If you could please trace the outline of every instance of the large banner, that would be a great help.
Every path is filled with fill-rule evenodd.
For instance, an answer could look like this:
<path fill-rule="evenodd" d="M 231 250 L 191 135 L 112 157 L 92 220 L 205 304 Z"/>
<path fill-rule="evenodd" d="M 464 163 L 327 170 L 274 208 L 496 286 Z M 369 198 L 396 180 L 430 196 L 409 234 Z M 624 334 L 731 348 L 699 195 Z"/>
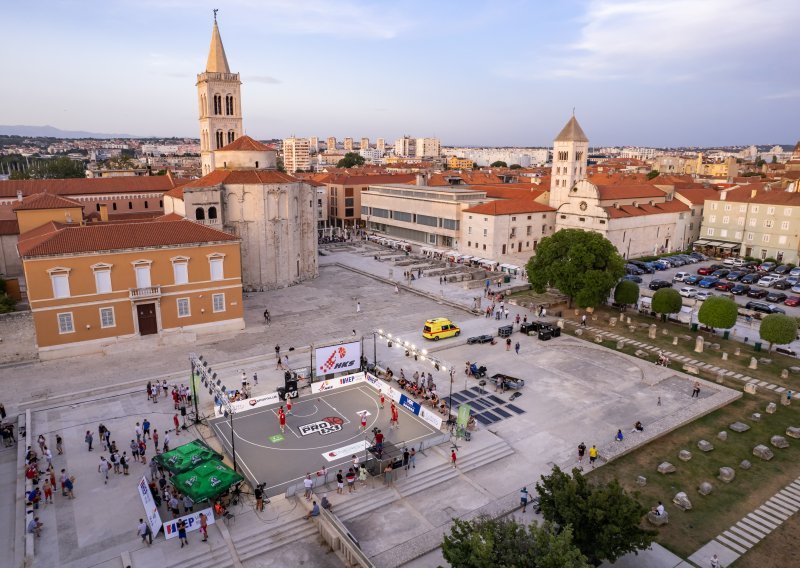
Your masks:
<path fill-rule="evenodd" d="M 177 519 L 171 520 L 164 524 L 165 537 L 168 540 L 172 539 L 178 536 L 178 521 L 183 520 L 186 524 L 186 531 L 189 532 L 201 529 L 200 528 L 200 520 L 199 516 L 202 512 L 207 518 L 207 525 L 215 524 L 215 520 L 212 507 L 188 514 Z"/>
<path fill-rule="evenodd" d="M 159 512 L 152 495 L 146 477 L 143 476 L 138 485 L 138 491 L 144 508 L 147 521 L 153 535 L 157 535 L 163 524 L 161 520 Z"/>
<path fill-rule="evenodd" d="M 364 380 L 364 372 L 358 372 L 344 376 L 312 383 L 311 388 L 312 394 L 316 394 L 329 391 L 365 381 Z"/>
<path fill-rule="evenodd" d="M 259 396 L 253 397 L 249 399 L 232 402 L 230 404 L 232 411 L 236 413 L 268 405 L 278 404 L 280 402 L 280 398 L 276 392 L 271 393 Z M 223 412 L 220 411 L 220 406 L 215 404 L 215 412 L 216 416 L 222 416 Z"/>
<path fill-rule="evenodd" d="M 361 351 L 361 345 L 359 340 L 354 342 L 317 348 L 315 350 L 315 375 L 324 375 L 342 372 L 351 372 L 360 369 Z"/>
<path fill-rule="evenodd" d="M 416 415 L 439 430 L 441 428 L 443 421 L 434 411 L 426 408 L 417 403 L 371 373 L 366 373 L 364 381 L 377 390 L 383 393 Z"/>

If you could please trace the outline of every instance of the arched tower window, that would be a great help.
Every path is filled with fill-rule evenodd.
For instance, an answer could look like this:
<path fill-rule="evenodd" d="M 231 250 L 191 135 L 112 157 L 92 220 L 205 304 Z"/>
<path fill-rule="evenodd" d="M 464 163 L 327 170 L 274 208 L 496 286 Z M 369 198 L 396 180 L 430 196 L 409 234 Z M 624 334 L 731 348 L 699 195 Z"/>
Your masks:
<path fill-rule="evenodd" d="M 234 99 L 232 95 L 226 95 L 225 100 L 225 114 L 231 116 L 229 115 L 234 115 Z"/>
<path fill-rule="evenodd" d="M 218 130 L 216 133 L 216 148 L 218 149 L 223 147 L 224 145 L 224 134 L 222 130 Z"/>
<path fill-rule="evenodd" d="M 205 212 L 203 208 L 201 207 L 197 207 L 195 213 L 195 219 L 198 220 L 204 220 L 205 218 Z"/>
<path fill-rule="evenodd" d="M 231 130 L 229 130 L 227 136 L 227 141 L 228 143 L 232 143 L 235 139 L 235 131 Z"/>
<path fill-rule="evenodd" d="M 208 208 L 208 219 L 213 220 L 213 219 L 217 219 L 217 211 L 216 207 L 212 206 Z"/>
<path fill-rule="evenodd" d="M 213 98 L 214 104 L 214 114 L 217 115 L 221 115 L 222 113 L 222 99 L 221 95 L 216 94 Z"/>

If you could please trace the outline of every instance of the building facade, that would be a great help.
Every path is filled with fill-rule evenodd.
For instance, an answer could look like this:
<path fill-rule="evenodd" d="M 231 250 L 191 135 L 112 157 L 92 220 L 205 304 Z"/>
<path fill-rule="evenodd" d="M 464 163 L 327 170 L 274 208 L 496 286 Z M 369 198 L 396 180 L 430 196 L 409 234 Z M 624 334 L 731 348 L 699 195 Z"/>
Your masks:
<path fill-rule="evenodd" d="M 283 140 L 283 160 L 284 168 L 287 172 L 292 173 L 299 171 L 308 171 L 311 169 L 310 150 L 310 144 L 308 139 L 292 137 Z"/>
<path fill-rule="evenodd" d="M 362 195 L 372 184 L 389 183 L 407 183 L 414 180 L 415 176 L 411 174 L 400 174 L 398 175 L 340 175 L 332 176 L 324 182 L 328 192 L 328 218 L 331 227 L 344 228 L 349 228 L 361 226 Z"/>
<path fill-rule="evenodd" d="M 417 138 L 415 146 L 415 157 L 424 159 L 440 157 L 441 153 L 441 146 L 439 138 Z"/>

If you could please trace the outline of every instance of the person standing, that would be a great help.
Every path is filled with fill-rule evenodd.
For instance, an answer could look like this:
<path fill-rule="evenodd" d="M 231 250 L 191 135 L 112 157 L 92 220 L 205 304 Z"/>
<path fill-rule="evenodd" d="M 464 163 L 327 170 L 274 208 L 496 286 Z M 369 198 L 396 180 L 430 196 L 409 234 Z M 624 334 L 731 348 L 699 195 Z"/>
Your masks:
<path fill-rule="evenodd" d="M 310 472 L 308 472 L 303 482 L 304 484 L 304 495 L 306 500 L 311 500 L 313 489 L 313 481 Z"/>
<path fill-rule="evenodd" d="M 713 554 L 712 558 L 710 560 L 710 568 L 722 568 L 722 566 L 717 555 L 718 554 Z"/>
<path fill-rule="evenodd" d="M 254 490 L 254 494 L 256 501 L 256 510 L 262 513 L 264 509 L 263 498 L 263 489 L 261 484 L 257 484 Z"/>
<path fill-rule="evenodd" d="M 56 447 L 58 455 L 62 455 L 63 453 L 63 441 L 62 437 L 58 434 L 56 436 Z"/>
<path fill-rule="evenodd" d="M 347 482 L 348 488 L 348 494 L 356 491 L 354 484 L 355 484 L 355 477 L 356 479 L 355 473 L 352 467 L 350 467 L 345 477 Z"/>
<path fill-rule="evenodd" d="M 44 483 L 43 486 L 44 501 L 45 505 L 49 503 L 53 504 L 52 494 L 53 496 L 53 487 L 50 482 L 49 478 L 47 478 Z"/>
<path fill-rule="evenodd" d="M 392 428 L 397 428 L 399 425 L 399 412 L 393 400 L 390 409 L 391 413 L 390 426 Z"/>
<path fill-rule="evenodd" d="M 578 460 L 579 464 L 581 464 L 585 454 L 586 448 L 586 447 L 583 441 L 578 446 Z"/>
<path fill-rule="evenodd" d="M 384 409 L 385 399 L 385 395 L 382 390 L 380 393 L 380 408 L 383 409 Z"/>
<path fill-rule="evenodd" d="M 178 531 L 178 535 L 181 542 L 181 548 L 188 545 L 186 525 L 185 521 L 181 520 L 177 523 Z"/>
<path fill-rule="evenodd" d="M 87 443 L 88 447 L 88 451 L 93 451 L 92 445 L 93 443 L 93 435 L 91 431 L 87 429 L 85 436 L 85 442 Z"/>
<path fill-rule="evenodd" d="M 271 322 L 271 318 L 270 313 L 268 309 L 265 309 L 263 313 L 264 320 L 265 324 L 269 325 Z"/>
<path fill-rule="evenodd" d="M 344 481 L 344 477 L 341 468 L 337 473 L 336 477 L 337 481 L 337 493 L 339 494 L 343 494 Z"/>
<path fill-rule="evenodd" d="M 288 394 L 287 392 L 286 397 L 287 415 L 291 415 L 292 413 L 292 399 L 289 392 Z"/>
<path fill-rule="evenodd" d="M 589 462 L 592 467 L 593 470 L 598 456 L 598 452 L 595 445 L 591 445 L 593 446 L 589 449 Z"/>
<path fill-rule="evenodd" d="M 256 387 L 258 384 L 258 379 L 257 372 L 254 372 L 253 377 L 253 383 Z"/>
<path fill-rule="evenodd" d="M 283 434 L 285 433 L 286 417 L 286 416 L 283 411 L 283 407 L 282 406 L 279 410 L 278 414 L 278 418 L 281 431 L 282 435 Z"/>
<path fill-rule="evenodd" d="M 457 467 L 456 463 L 457 461 L 457 457 L 455 449 L 454 448 L 451 452 L 451 461 L 453 468 L 456 468 Z"/>
<path fill-rule="evenodd" d="M 152 435 L 152 440 L 154 445 L 155 453 L 158 454 L 159 452 L 159 436 L 157 430 L 158 429 L 154 429 Z"/>
<path fill-rule="evenodd" d="M 360 313 L 361 311 L 361 306 L 359 301 L 357 301 L 356 310 L 357 313 Z"/>
<path fill-rule="evenodd" d="M 173 419 L 173 423 L 175 427 L 175 432 L 176 436 L 179 436 L 179 425 L 180 427 L 179 421 L 178 414 L 174 414 Z"/>
<path fill-rule="evenodd" d="M 143 440 L 141 440 L 138 445 L 138 449 L 142 464 L 146 464 L 147 463 L 146 458 L 146 442 Z"/>
<path fill-rule="evenodd" d="M 361 431 L 365 431 L 367 426 L 367 415 L 366 411 L 364 411 L 360 413 L 360 429 Z"/>
<path fill-rule="evenodd" d="M 110 467 L 108 461 L 102 455 L 100 459 L 101 460 L 98 466 L 98 471 L 104 478 L 104 484 L 107 484 L 108 480 L 108 475 Z"/>
<path fill-rule="evenodd" d="M 515 351 L 518 356 L 520 349 L 520 344 L 521 343 L 517 342 L 515 344 Z"/>
<path fill-rule="evenodd" d="M 403 454 L 403 462 L 404 470 L 408 471 L 409 467 L 410 457 L 410 453 L 407 447 L 405 447 L 402 456 Z"/>
<path fill-rule="evenodd" d="M 193 500 L 187 495 L 184 495 L 182 499 L 182 503 L 184 508 L 184 514 L 193 512 L 193 508 L 194 504 Z"/>
<path fill-rule="evenodd" d="M 506 351 L 509 351 L 511 347 L 512 341 L 510 337 L 506 339 Z"/>
<path fill-rule="evenodd" d="M 202 542 L 208 542 L 207 516 L 203 513 L 199 513 L 200 527 L 200 531 L 203 536 Z M 260 510 L 264 511 L 263 510 L 263 504 Z"/>
<path fill-rule="evenodd" d="M 528 501 L 528 495 L 529 497 L 528 491 L 526 487 L 523 487 L 520 492 L 520 502 L 522 509 L 521 513 L 525 513 Z"/>
<path fill-rule="evenodd" d="M 137 533 L 142 539 L 142 542 L 147 542 L 149 547 L 152 543 L 152 533 L 148 524 L 144 522 L 144 520 L 140 518 Z"/>
<path fill-rule="evenodd" d="M 412 469 L 415 469 L 416 453 L 415 448 L 412 447 L 409 453 L 409 463 Z"/>
<path fill-rule="evenodd" d="M 165 453 L 169 452 L 170 440 L 169 432 L 167 431 L 164 436 L 162 451 L 164 453 Z"/>
<path fill-rule="evenodd" d="M 693 389 L 692 391 L 691 398 L 695 398 L 695 397 L 699 398 L 700 388 L 700 383 L 696 380 L 693 385 Z"/>
<path fill-rule="evenodd" d="M 127 455 L 127 452 L 123 451 L 123 453 L 121 457 L 120 458 L 120 464 L 122 467 L 124 476 L 125 475 L 129 475 L 129 463 Z"/>
<path fill-rule="evenodd" d="M 586 314 L 583 314 L 581 317 L 581 325 L 582 327 L 586 327 L 587 323 L 587 318 Z"/>

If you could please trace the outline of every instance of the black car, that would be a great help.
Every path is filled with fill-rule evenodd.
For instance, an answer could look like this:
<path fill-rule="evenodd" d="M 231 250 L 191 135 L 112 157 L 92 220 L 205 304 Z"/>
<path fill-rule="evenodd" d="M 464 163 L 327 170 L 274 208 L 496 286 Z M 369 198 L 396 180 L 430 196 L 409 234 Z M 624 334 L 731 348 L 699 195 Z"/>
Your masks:
<path fill-rule="evenodd" d="M 634 274 L 627 274 L 621 279 L 626 280 L 628 280 L 637 283 L 642 283 L 643 279 L 639 276 Z"/>
<path fill-rule="evenodd" d="M 750 285 L 738 283 L 729 291 L 735 295 L 744 295 L 748 293 L 750 289 Z"/>
<path fill-rule="evenodd" d="M 479 343 L 477 344 L 490 343 L 493 339 L 493 335 L 481 335 L 477 336 L 471 337 L 467 339 L 467 344 L 474 344 Z"/>
<path fill-rule="evenodd" d="M 638 261 L 631 261 L 627 264 L 635 266 L 647 274 L 652 274 L 656 271 L 652 266 L 644 262 Z"/>
<path fill-rule="evenodd" d="M 733 282 L 735 282 L 739 280 L 746 275 L 744 273 L 740 271 L 732 271 L 726 276 L 726 280 Z"/>
<path fill-rule="evenodd" d="M 767 290 L 760 288 L 752 288 L 747 294 L 748 297 L 759 299 L 766 297 L 768 293 Z"/>
<path fill-rule="evenodd" d="M 752 301 L 747 303 L 745 306 L 746 309 L 763 313 L 769 314 L 776 313 L 780 313 L 785 314 L 785 310 L 776 306 L 772 305 L 762 302 L 754 302 Z"/>
<path fill-rule="evenodd" d="M 786 264 L 787 265 L 781 265 L 776 268 L 775 267 L 774 274 L 783 275 L 789 273 L 793 267 L 794 266 L 790 265 Z"/>
<path fill-rule="evenodd" d="M 641 275 L 645 273 L 645 271 L 635 265 L 630 264 L 626 264 L 625 268 L 627 273 L 630 274 L 637 275 Z"/>
<path fill-rule="evenodd" d="M 779 290 L 786 290 L 792 288 L 792 284 L 788 282 L 784 279 L 780 279 L 782 280 L 777 281 L 772 287 Z"/>
<path fill-rule="evenodd" d="M 727 269 L 719 269 L 715 271 L 710 275 L 716 278 L 723 278 L 727 276 L 731 271 Z"/>
<path fill-rule="evenodd" d="M 774 291 L 767 294 L 765 300 L 772 303 L 783 303 L 786 299 L 788 297 L 787 294 L 780 292 L 774 292 Z"/>
<path fill-rule="evenodd" d="M 740 282 L 746 284 L 754 284 L 759 280 L 761 276 L 757 273 L 751 273 L 741 278 Z"/>
<path fill-rule="evenodd" d="M 650 282 L 649 287 L 652 290 L 658 290 L 664 288 L 672 287 L 672 283 L 664 280 L 659 280 L 657 279 Z"/>
<path fill-rule="evenodd" d="M 689 285 L 694 285 L 698 283 L 699 283 L 699 281 L 703 279 L 703 277 L 698 275 L 691 275 L 684 278 L 683 283 Z"/>

